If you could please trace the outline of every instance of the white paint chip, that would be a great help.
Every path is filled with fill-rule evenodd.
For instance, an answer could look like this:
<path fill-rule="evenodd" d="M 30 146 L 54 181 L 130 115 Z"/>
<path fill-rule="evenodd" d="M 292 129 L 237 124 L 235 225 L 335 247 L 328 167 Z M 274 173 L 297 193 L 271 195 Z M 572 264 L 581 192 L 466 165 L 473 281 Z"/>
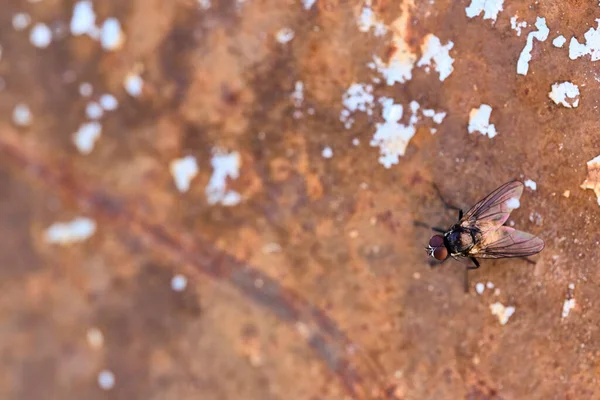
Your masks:
<path fill-rule="evenodd" d="M 12 118 L 15 125 L 23 127 L 31 125 L 32 120 L 32 114 L 30 109 L 28 105 L 24 103 L 18 103 L 13 110 Z"/>
<path fill-rule="evenodd" d="M 33 27 L 30 33 L 30 41 L 35 47 L 42 48 L 47 48 L 52 41 L 52 33 L 49 27 L 45 24 L 41 23 L 36 23 Z"/>
<path fill-rule="evenodd" d="M 350 129 L 354 122 L 353 113 L 360 111 L 367 113 L 368 115 L 372 115 L 374 105 L 373 86 L 368 84 L 353 83 L 343 96 L 342 100 L 344 107 L 340 114 L 340 121 L 343 122 L 346 129 Z"/>
<path fill-rule="evenodd" d="M 524 29 L 528 25 L 526 21 L 524 21 L 518 22 L 518 18 L 517 16 L 513 16 L 510 21 L 511 23 L 511 28 L 517 32 L 517 36 L 521 36 L 522 30 L 523 27 Z"/>
<path fill-rule="evenodd" d="M 556 103 L 554 104 L 559 104 L 567 108 L 576 108 L 579 103 L 579 98 L 580 92 L 578 86 L 570 82 L 564 82 L 560 83 L 556 83 L 552 85 L 552 90 L 548 94 L 550 98 Z"/>
<path fill-rule="evenodd" d="M 389 168 L 393 165 L 399 163 L 399 157 L 404 155 L 410 140 L 416 133 L 415 125 L 418 120 L 417 113 L 420 105 L 416 102 L 411 102 L 411 117 L 408 125 L 403 124 L 398 121 L 402 118 L 403 110 L 402 105 L 394 103 L 394 99 L 382 97 L 379 101 L 383 104 L 382 116 L 385 122 L 376 124 L 376 131 L 370 143 L 372 147 L 379 147 L 380 151 L 379 161 L 385 168 Z"/>
<path fill-rule="evenodd" d="M 328 147 L 323 148 L 322 152 L 322 156 L 327 159 L 328 159 L 332 158 L 333 154 L 331 147 L 326 146 Z"/>
<path fill-rule="evenodd" d="M 480 15 L 483 11 L 483 19 L 486 20 L 491 19 L 495 24 L 499 12 L 503 10 L 503 6 L 504 0 L 471 0 L 471 4 L 466 8 L 466 14 L 468 18 L 473 18 Z"/>
<path fill-rule="evenodd" d="M 192 156 L 188 156 L 171 161 L 169 168 L 175 182 L 175 185 L 179 192 L 184 193 L 188 191 L 190 187 L 190 184 L 194 177 L 198 174 L 199 170 L 197 163 L 196 158 Z"/>
<path fill-rule="evenodd" d="M 209 0 L 198 0 L 199 7 L 204 10 L 206 10 L 210 9 L 211 5 L 211 1 Z"/>
<path fill-rule="evenodd" d="M 279 43 L 284 44 L 288 43 L 289 42 L 294 38 L 295 34 L 295 33 L 291 28 L 285 27 L 279 30 L 276 34 L 276 39 Z"/>
<path fill-rule="evenodd" d="M 93 327 L 95 328 L 90 328 L 87 332 L 87 336 L 86 334 L 88 344 L 94 349 L 99 349 L 103 346 L 104 342 L 104 337 L 102 332 L 99 328 Z"/>
<path fill-rule="evenodd" d="M 600 155 L 587 162 L 587 175 L 586 180 L 579 186 L 583 189 L 590 189 L 594 191 L 597 198 L 597 202 L 600 206 Z"/>
<path fill-rule="evenodd" d="M 494 284 L 492 282 L 488 281 L 486 284 L 486 286 L 488 289 L 492 289 L 494 288 Z"/>
<path fill-rule="evenodd" d="M 75 4 L 71 21 L 70 26 L 71 33 L 76 36 L 87 34 L 93 37 L 97 36 L 98 32 L 98 29 L 95 24 L 96 16 L 91 1 L 86 0 L 84 1 L 80 1 Z"/>
<path fill-rule="evenodd" d="M 519 199 L 515 198 L 509 198 L 511 199 L 507 200 L 505 204 L 506 204 L 508 208 L 512 210 L 520 207 L 520 203 Z"/>
<path fill-rule="evenodd" d="M 102 126 L 98 121 L 91 122 L 82 124 L 78 130 L 74 135 L 73 140 L 80 153 L 86 155 L 91 153 L 95 145 L 96 141 L 100 138 L 102 130 Z"/>
<path fill-rule="evenodd" d="M 213 168 L 213 173 L 207 186 L 206 185 L 205 193 L 208 203 L 212 205 L 219 204 L 226 206 L 233 206 L 238 204 L 241 200 L 240 194 L 232 190 L 227 190 L 227 179 L 237 179 L 239 176 L 239 169 L 241 164 L 241 160 L 238 152 L 227 153 L 219 149 L 214 149 L 211 164 Z"/>
<path fill-rule="evenodd" d="M 67 223 L 55 223 L 48 228 L 45 233 L 45 239 L 48 243 L 55 244 L 66 245 L 79 242 L 82 242 L 90 238 L 96 231 L 96 222 L 90 218 L 78 217 Z"/>
<path fill-rule="evenodd" d="M 302 0 L 303 6 L 305 10 L 310 10 L 316 2 L 316 0 Z"/>
<path fill-rule="evenodd" d="M 477 282 L 475 289 L 476 287 L 476 292 L 481 295 L 484 291 L 485 289 L 485 285 L 483 283 L 479 282 L 478 284 Z"/>
<path fill-rule="evenodd" d="M 454 46 L 453 42 L 449 41 L 446 45 L 442 45 L 440 39 L 436 36 L 432 34 L 428 34 L 425 38 L 421 47 L 422 55 L 421 59 L 418 61 L 417 66 L 420 67 L 424 66 L 427 73 L 432 65 L 439 74 L 440 81 L 444 81 L 452 72 L 454 59 L 450 56 L 449 52 Z"/>
<path fill-rule="evenodd" d="M 104 94 L 99 98 L 99 102 L 102 108 L 107 111 L 113 111 L 117 109 L 118 105 L 118 101 L 115 96 L 114 96 L 110 94 Z"/>
<path fill-rule="evenodd" d="M 566 38 L 562 35 L 558 35 L 552 42 L 553 46 L 557 47 L 558 48 L 562 48 L 566 42 Z"/>
<path fill-rule="evenodd" d="M 187 285 L 187 278 L 180 274 L 174 275 L 171 281 L 171 287 L 173 291 L 182 292 L 180 291 L 186 290 L 185 289 Z"/>
<path fill-rule="evenodd" d="M 529 33 L 527 37 L 526 44 L 523 49 L 519 57 L 517 64 L 517 73 L 523 75 L 527 75 L 529 67 L 529 63 L 532 57 L 531 52 L 533 48 L 533 40 L 534 38 L 541 42 L 545 41 L 548 37 L 549 33 L 545 18 L 537 17 L 535 25 L 538 31 L 533 31 Z"/>
<path fill-rule="evenodd" d="M 86 107 L 86 114 L 88 118 L 92 120 L 96 120 L 100 119 L 103 115 L 104 111 L 102 107 L 96 102 L 89 102 Z"/>
<path fill-rule="evenodd" d="M 31 21 L 31 17 L 26 13 L 18 13 L 13 16 L 12 21 L 13 28 L 18 31 L 20 31 L 24 30 L 30 25 Z"/>
<path fill-rule="evenodd" d="M 536 182 L 530 179 L 528 179 L 524 181 L 524 186 L 529 188 L 533 190 L 534 192 L 537 188 L 537 186 Z"/>
<path fill-rule="evenodd" d="M 595 61 L 600 60 L 600 19 L 595 19 L 599 26 L 595 29 L 591 27 L 584 35 L 585 40 L 586 40 L 585 44 L 580 44 L 575 37 L 572 37 L 569 46 L 569 58 L 573 60 L 587 55 L 591 55 L 591 61 Z"/>
<path fill-rule="evenodd" d="M 137 74 L 133 73 L 129 73 L 125 78 L 124 85 L 126 92 L 130 95 L 134 97 L 139 97 L 142 93 L 144 83 L 141 77 Z"/>
<path fill-rule="evenodd" d="M 375 13 L 372 9 L 370 3 L 367 3 L 362 6 L 358 20 L 358 27 L 361 32 L 369 32 L 372 28 L 375 36 L 382 36 L 386 34 L 387 28 L 385 24 L 381 21 L 380 21 Z"/>
<path fill-rule="evenodd" d="M 90 83 L 86 82 L 84 82 L 79 85 L 79 93 L 84 97 L 88 97 L 92 95 L 93 93 L 93 87 Z"/>
<path fill-rule="evenodd" d="M 574 298 L 570 298 L 572 299 L 565 299 L 563 305 L 561 317 L 564 319 L 564 318 L 568 317 L 569 314 L 571 310 L 575 308 L 576 304 L 576 302 Z"/>
<path fill-rule="evenodd" d="M 501 302 L 497 302 L 490 305 L 490 309 L 492 314 L 498 317 L 498 319 L 501 325 L 505 325 L 508 321 L 510 317 L 514 314 L 515 308 L 511 306 L 505 307 Z"/>
<path fill-rule="evenodd" d="M 97 381 L 100 388 L 104 390 L 109 390 L 113 388 L 115 384 L 115 378 L 114 373 L 109 370 L 102 370 L 98 375 Z"/>
<path fill-rule="evenodd" d="M 101 46 L 106 50 L 112 51 L 120 49 L 125 39 L 119 20 L 115 18 L 109 18 L 103 23 L 101 32 L 100 37 Z"/>
<path fill-rule="evenodd" d="M 490 119 L 492 110 L 491 106 L 486 104 L 482 104 L 478 109 L 473 109 L 470 111 L 469 118 L 468 132 L 471 134 L 476 131 L 481 133 L 483 135 L 487 135 L 490 139 L 496 136 L 497 132 L 494 124 L 490 124 Z"/>

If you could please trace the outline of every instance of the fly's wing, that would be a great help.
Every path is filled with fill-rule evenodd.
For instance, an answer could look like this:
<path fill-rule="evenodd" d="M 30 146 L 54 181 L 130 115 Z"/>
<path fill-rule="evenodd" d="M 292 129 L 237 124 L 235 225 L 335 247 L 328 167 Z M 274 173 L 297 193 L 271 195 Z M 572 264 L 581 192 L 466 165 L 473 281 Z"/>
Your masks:
<path fill-rule="evenodd" d="M 513 209 L 518 208 L 520 204 L 519 200 L 523 190 L 523 184 L 519 181 L 511 181 L 499 187 L 472 207 L 463 217 L 459 223 L 462 226 L 468 228 L 475 227 L 484 234 L 500 227 L 505 223 Z"/>
<path fill-rule="evenodd" d="M 510 227 L 502 226 L 501 227 L 484 235 L 481 241 L 475 246 L 471 250 L 470 254 L 475 257 L 484 258 L 499 258 L 522 257 L 533 255 L 543 250 L 544 246 L 543 240 L 536 236 L 526 232 L 520 231 Z"/>

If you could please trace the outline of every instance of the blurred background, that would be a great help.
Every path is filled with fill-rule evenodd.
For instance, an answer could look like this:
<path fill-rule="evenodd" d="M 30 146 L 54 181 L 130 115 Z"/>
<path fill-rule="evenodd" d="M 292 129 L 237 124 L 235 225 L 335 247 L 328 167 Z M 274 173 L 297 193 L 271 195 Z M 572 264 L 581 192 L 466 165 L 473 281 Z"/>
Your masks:
<path fill-rule="evenodd" d="M 4 399 L 544 399 L 599 398 L 599 209 L 594 190 L 600 194 L 600 138 L 597 133 L 599 80 L 598 2 L 317 0 L 134 0 L 128 1 L 0 0 L 0 397 Z M 446 200 L 464 209 L 512 178 L 524 181 L 527 186 L 510 220 L 517 228 L 539 235 L 547 245 L 533 266 L 519 259 L 488 261 L 471 274 L 469 293 L 463 293 L 463 266 L 453 260 L 431 270 L 424 248 L 433 232 L 414 223 L 447 227 L 457 220 L 456 212 L 446 209 L 433 187 L 435 183 Z"/>

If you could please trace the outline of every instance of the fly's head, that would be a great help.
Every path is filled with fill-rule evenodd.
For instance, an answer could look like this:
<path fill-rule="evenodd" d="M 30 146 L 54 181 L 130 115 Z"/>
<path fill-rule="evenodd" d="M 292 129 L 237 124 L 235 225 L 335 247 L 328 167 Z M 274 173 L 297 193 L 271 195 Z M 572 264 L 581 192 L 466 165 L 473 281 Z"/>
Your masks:
<path fill-rule="evenodd" d="M 439 261 L 443 261 L 448 257 L 449 253 L 444 243 L 444 239 L 442 235 L 436 235 L 432 236 L 426 249 L 429 256 Z"/>

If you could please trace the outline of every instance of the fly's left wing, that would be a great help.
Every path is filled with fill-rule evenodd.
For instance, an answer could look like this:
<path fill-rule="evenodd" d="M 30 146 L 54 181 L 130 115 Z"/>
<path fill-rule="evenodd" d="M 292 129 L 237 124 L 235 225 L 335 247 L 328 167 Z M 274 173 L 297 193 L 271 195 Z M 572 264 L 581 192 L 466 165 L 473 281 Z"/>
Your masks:
<path fill-rule="evenodd" d="M 462 227 L 469 228 L 476 227 L 480 232 L 484 233 L 492 231 L 502 226 L 509 217 L 511 212 L 520 205 L 519 200 L 525 186 L 519 181 L 512 181 L 502 185 L 472 207 L 463 217 L 459 223 Z"/>
<path fill-rule="evenodd" d="M 501 227 L 484 235 L 481 241 L 470 252 L 472 256 L 482 258 L 501 258 L 524 257 L 536 254 L 543 250 L 545 245 L 543 240 L 536 236 L 526 232 L 520 231 L 510 227 L 502 226 Z"/>

